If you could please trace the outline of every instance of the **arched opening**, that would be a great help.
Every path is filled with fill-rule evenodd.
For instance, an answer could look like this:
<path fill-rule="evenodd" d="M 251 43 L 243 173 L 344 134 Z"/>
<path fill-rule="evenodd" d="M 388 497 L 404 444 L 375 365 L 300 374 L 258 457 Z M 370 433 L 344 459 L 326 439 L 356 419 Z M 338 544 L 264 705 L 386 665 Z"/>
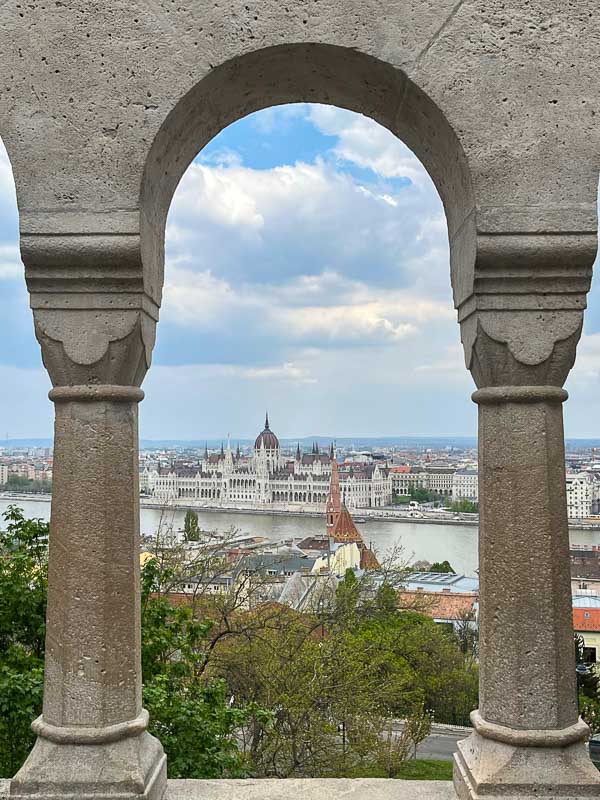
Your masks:
<path fill-rule="evenodd" d="M 194 277 L 197 299 L 207 304 L 203 309 L 196 303 L 197 316 L 211 316 L 212 292 L 232 297 L 231 285 L 242 283 L 252 255 L 252 237 L 261 237 L 265 215 L 251 192 L 238 191 L 228 177 L 235 167 L 242 175 L 248 157 L 214 145 L 228 125 L 244 123 L 263 108 L 296 114 L 294 103 L 320 103 L 328 106 L 311 106 L 321 114 L 321 133 L 336 137 L 335 120 L 325 118 L 331 107 L 364 115 L 378 123 L 413 150 L 428 172 L 419 167 L 426 181 L 433 180 L 445 211 L 446 225 L 440 212 L 435 222 L 450 236 L 455 299 L 459 302 L 469 290 L 473 267 L 473 195 L 468 168 L 456 135 L 434 102 L 399 70 L 363 54 L 343 48 L 318 44 L 275 47 L 249 54 L 215 69 L 177 103 L 151 146 L 141 190 L 143 255 L 151 293 L 159 298 L 162 284 L 163 238 L 170 203 L 180 179 L 179 189 L 172 206 L 172 220 L 182 197 L 190 213 L 205 212 L 239 218 L 256 216 L 246 229 L 246 247 L 238 250 L 240 271 L 227 277 L 219 271 L 220 250 L 227 251 L 230 239 L 223 225 L 221 241 L 202 236 L 195 251 L 204 257 L 206 268 L 201 278 Z M 438 400 L 433 386 L 452 361 L 461 377 L 461 355 L 457 328 L 451 340 L 442 343 L 443 357 L 414 366 L 425 389 L 424 402 L 432 411 Z M 413 324 L 391 320 L 384 314 L 376 314 L 368 324 L 385 335 L 386 327 L 400 341 L 403 327 Z M 351 499 L 355 507 L 380 507 L 388 503 L 371 495 L 370 486 Z M 197 202 L 198 186 L 220 183 L 220 192 L 212 193 L 212 207 Z M 163 315 L 167 316 L 169 303 L 174 294 L 190 298 L 194 294 L 168 280 Z M 393 191 L 379 191 L 378 202 L 391 208 L 397 199 Z M 308 274 L 322 292 L 330 276 L 324 268 L 321 275 Z M 308 323 L 296 315 L 297 324 L 307 329 L 320 324 L 313 307 Z M 293 503 L 306 503 L 311 494 L 304 490 L 288 494 Z M 275 368 L 303 374 L 293 361 L 283 361 Z M 156 361 L 160 358 L 165 320 L 159 328 Z M 268 471 L 274 471 L 273 451 L 265 450 Z M 175 237 L 186 234 L 184 226 L 170 225 Z M 349 224 L 346 257 L 358 237 L 352 238 Z M 368 162 L 354 162 L 354 170 L 370 170 Z M 328 494 L 322 490 L 314 499 L 324 506 Z M 443 313 L 454 316 L 446 294 Z M 347 310 L 335 308 L 341 327 Z M 230 351 L 249 346 L 230 341 Z M 252 178 L 261 171 L 254 156 Z M 398 176 L 390 171 L 385 177 L 391 184 Z M 424 326 L 419 329 L 424 339 L 432 333 Z M 371 236 L 377 237 L 377 221 L 373 219 Z M 420 280 L 425 280 L 429 265 L 424 264 Z M 466 391 L 457 402 L 467 406 Z M 344 487 L 344 501 L 349 504 L 351 496 Z M 231 369 L 231 360 L 217 370 Z M 152 402 L 152 392 L 148 392 L 146 407 Z M 387 232 L 392 240 L 395 233 L 391 225 Z M 256 299 L 246 292 L 245 302 Z M 299 212 L 289 207 L 290 218 Z M 360 190 L 368 192 L 371 187 L 363 185 Z M 442 281 L 448 287 L 447 271 Z M 197 161 L 185 172 L 200 151 Z M 265 374 L 274 365 L 264 366 Z M 400 236 L 394 246 L 401 247 Z"/>
<path fill-rule="evenodd" d="M 446 213 L 452 249 L 455 300 L 459 302 L 469 288 L 474 268 L 474 219 L 469 221 L 474 203 L 472 185 L 465 157 L 455 132 L 432 100 L 399 69 L 355 50 L 323 44 L 300 44 L 278 46 L 252 52 L 214 69 L 181 99 L 165 121 L 153 143 L 146 162 L 140 194 L 142 251 L 147 289 L 152 297 L 160 301 L 164 271 L 164 234 L 168 210 L 176 188 L 187 167 L 206 144 L 228 125 L 255 111 L 282 104 L 298 102 L 324 103 L 357 112 L 374 119 L 401 139 L 422 161 L 440 193 Z"/>

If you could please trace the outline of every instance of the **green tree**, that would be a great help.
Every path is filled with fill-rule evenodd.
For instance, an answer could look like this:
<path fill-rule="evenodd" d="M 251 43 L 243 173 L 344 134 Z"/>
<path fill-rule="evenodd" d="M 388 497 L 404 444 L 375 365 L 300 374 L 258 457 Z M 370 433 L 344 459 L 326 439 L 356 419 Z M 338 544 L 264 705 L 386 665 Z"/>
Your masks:
<path fill-rule="evenodd" d="M 160 561 L 150 557 L 142 569 L 142 654 L 143 698 L 150 715 L 150 731 L 160 739 L 168 758 L 168 773 L 171 778 L 199 778 L 242 777 L 245 773 L 243 758 L 237 746 L 235 731 L 252 714 L 260 714 L 254 707 L 243 709 L 230 702 L 225 682 L 218 678 L 207 679 L 204 675 L 206 660 L 205 649 L 210 641 L 213 622 L 197 619 L 192 605 L 173 606 L 166 595 L 159 592 L 162 578 Z"/>
<path fill-rule="evenodd" d="M 144 701 L 150 712 L 150 731 L 160 738 L 169 757 L 169 775 L 173 777 L 206 778 L 244 775 L 244 763 L 233 732 L 252 714 L 262 720 L 258 708 L 242 709 L 229 701 L 229 694 L 223 679 L 205 676 L 206 651 L 215 637 L 211 631 L 213 623 L 198 618 L 188 606 L 172 607 L 162 587 L 176 580 L 177 571 L 172 561 L 150 558 L 142 571 L 142 665 Z M 12 777 L 22 764 L 35 741 L 29 724 L 41 711 L 43 688 L 45 617 L 47 590 L 47 559 L 48 523 L 26 519 L 20 509 L 10 506 L 4 515 L 5 530 L 0 531 L 0 777 Z"/>
<path fill-rule="evenodd" d="M 450 504 L 449 508 L 453 511 L 459 513 L 479 513 L 479 507 L 478 503 L 473 502 L 466 499 L 461 499 Z"/>
<path fill-rule="evenodd" d="M 434 573 L 454 573 L 454 570 L 450 563 L 446 560 L 442 562 L 435 562 L 431 564 L 430 571 Z"/>
<path fill-rule="evenodd" d="M 47 585 L 47 556 L 48 524 L 38 519 L 26 519 L 20 509 L 10 505 L 4 514 L 5 530 L 0 531 L 0 777 L 10 777 L 17 771 L 35 741 L 29 725 L 41 711 L 43 687 L 43 666 Z"/>
<path fill-rule="evenodd" d="M 192 510 L 188 510 L 185 515 L 184 524 L 184 535 L 185 541 L 195 541 L 199 539 L 200 531 L 198 520 L 198 516 L 196 512 Z"/>
<path fill-rule="evenodd" d="M 11 473 L 8 477 L 7 483 L 4 485 L 4 489 L 8 491 L 27 493 L 51 493 L 52 485 L 50 481 L 40 480 L 31 480 L 24 476 L 18 475 Z"/>

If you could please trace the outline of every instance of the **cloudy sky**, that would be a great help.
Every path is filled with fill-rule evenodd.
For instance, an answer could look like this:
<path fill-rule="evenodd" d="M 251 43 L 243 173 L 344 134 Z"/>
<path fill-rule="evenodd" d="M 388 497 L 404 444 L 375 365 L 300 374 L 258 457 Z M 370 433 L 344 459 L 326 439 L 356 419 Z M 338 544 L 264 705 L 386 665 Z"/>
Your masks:
<path fill-rule="evenodd" d="M 168 221 L 166 282 L 153 366 L 144 385 L 147 397 L 141 407 L 141 434 L 146 438 L 195 438 L 256 435 L 268 407 L 273 427 L 281 436 L 467 435 L 476 433 L 476 410 L 469 398 L 474 387 L 464 365 L 450 292 L 446 225 L 441 202 L 425 170 L 406 147 L 382 127 L 359 115 L 326 106 L 292 105 L 259 112 L 231 125 L 209 144 L 187 171 L 175 196 Z M 0 150 L 0 278 L 3 294 L 0 346 L 0 436 L 29 437 L 51 435 L 52 408 L 46 397 L 48 386 L 33 331 L 17 244 L 18 222 L 10 164 Z M 577 367 L 567 384 L 572 398 L 565 408 L 567 436 L 600 436 L 600 290 L 594 285 Z"/>

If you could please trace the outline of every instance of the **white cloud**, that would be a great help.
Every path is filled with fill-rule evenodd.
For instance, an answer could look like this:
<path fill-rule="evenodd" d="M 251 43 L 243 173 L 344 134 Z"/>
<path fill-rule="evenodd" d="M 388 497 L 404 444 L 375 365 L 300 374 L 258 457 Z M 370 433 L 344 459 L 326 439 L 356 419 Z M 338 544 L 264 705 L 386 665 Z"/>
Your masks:
<path fill-rule="evenodd" d="M 415 372 L 435 375 L 439 375 L 443 377 L 457 375 L 464 376 L 466 370 L 462 346 L 457 343 L 443 347 L 444 357 L 431 362 L 417 365 L 414 370 Z"/>
<path fill-rule="evenodd" d="M 27 369 L 6 365 L 0 365 L 0 386 L 10 387 L 10 391 L 0 392 L 0 418 L 2 422 L 2 435 L 11 438 L 46 437 L 52 435 L 53 405 L 48 399 L 48 392 L 51 386 L 47 373 L 43 368 Z"/>
<path fill-rule="evenodd" d="M 0 281 L 7 280 L 22 279 L 24 274 L 24 267 L 21 261 L 18 244 L 0 244 Z"/>
<path fill-rule="evenodd" d="M 261 328 L 270 335 L 301 343 L 319 340 L 330 343 L 352 341 L 363 345 L 397 341 L 416 334 L 426 325 L 445 323 L 454 318 L 454 313 L 448 304 L 424 298 L 407 291 L 392 292 L 368 286 L 365 282 L 350 281 L 337 274 L 329 272 L 313 276 L 301 276 L 282 285 L 243 285 L 236 287 L 208 272 L 197 273 L 181 267 L 171 267 L 165 287 L 165 318 L 181 326 L 217 334 L 225 325 L 247 327 L 249 322 Z"/>
<path fill-rule="evenodd" d="M 573 385 L 584 385 L 593 382 L 597 384 L 600 377 L 600 333 L 582 335 L 577 350 L 577 356 L 575 364 L 569 378 L 569 383 Z"/>
<path fill-rule="evenodd" d="M 327 276 L 338 275 L 343 279 L 374 288 L 384 286 L 389 290 L 422 286 L 424 299 L 436 295 L 445 301 L 449 296 L 448 248 L 445 224 L 438 197 L 426 197 L 407 186 L 393 196 L 372 186 L 365 186 L 320 160 L 315 163 L 255 170 L 235 165 L 228 167 L 194 164 L 186 173 L 174 200 L 167 229 L 168 267 L 212 275 L 211 280 L 225 281 L 236 289 L 280 284 L 284 293 L 302 291 L 318 293 L 325 284 Z M 178 295 L 185 301 L 183 289 Z"/>
<path fill-rule="evenodd" d="M 16 198 L 14 181 L 12 168 L 4 145 L 0 139 L 0 194 L 3 200 L 6 204 L 13 203 L 16 205 Z"/>
<path fill-rule="evenodd" d="M 305 104 L 288 104 L 264 109 L 259 113 L 253 115 L 252 120 L 252 124 L 256 130 L 265 135 L 272 133 L 276 128 L 280 131 L 290 127 L 294 121 L 305 116 L 306 112 L 306 108 Z"/>
<path fill-rule="evenodd" d="M 321 105 L 309 106 L 308 115 L 310 119 L 322 133 L 337 137 L 338 141 L 332 151 L 340 160 L 353 163 L 357 166 L 371 170 L 383 178 L 406 178 L 418 186 L 431 186 L 431 181 L 425 168 L 412 152 L 391 132 L 367 117 L 334 107 Z"/>

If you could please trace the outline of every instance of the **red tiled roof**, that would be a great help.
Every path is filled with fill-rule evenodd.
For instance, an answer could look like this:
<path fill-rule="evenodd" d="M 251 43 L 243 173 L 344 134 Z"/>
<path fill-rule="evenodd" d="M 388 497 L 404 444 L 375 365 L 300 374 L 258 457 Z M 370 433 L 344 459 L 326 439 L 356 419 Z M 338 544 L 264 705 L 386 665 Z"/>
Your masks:
<path fill-rule="evenodd" d="M 452 621 L 460 619 L 471 612 L 478 601 L 478 592 L 450 592 L 406 591 L 400 593 L 400 601 L 411 602 L 417 600 L 425 600 L 423 613 L 435 619 Z"/>

